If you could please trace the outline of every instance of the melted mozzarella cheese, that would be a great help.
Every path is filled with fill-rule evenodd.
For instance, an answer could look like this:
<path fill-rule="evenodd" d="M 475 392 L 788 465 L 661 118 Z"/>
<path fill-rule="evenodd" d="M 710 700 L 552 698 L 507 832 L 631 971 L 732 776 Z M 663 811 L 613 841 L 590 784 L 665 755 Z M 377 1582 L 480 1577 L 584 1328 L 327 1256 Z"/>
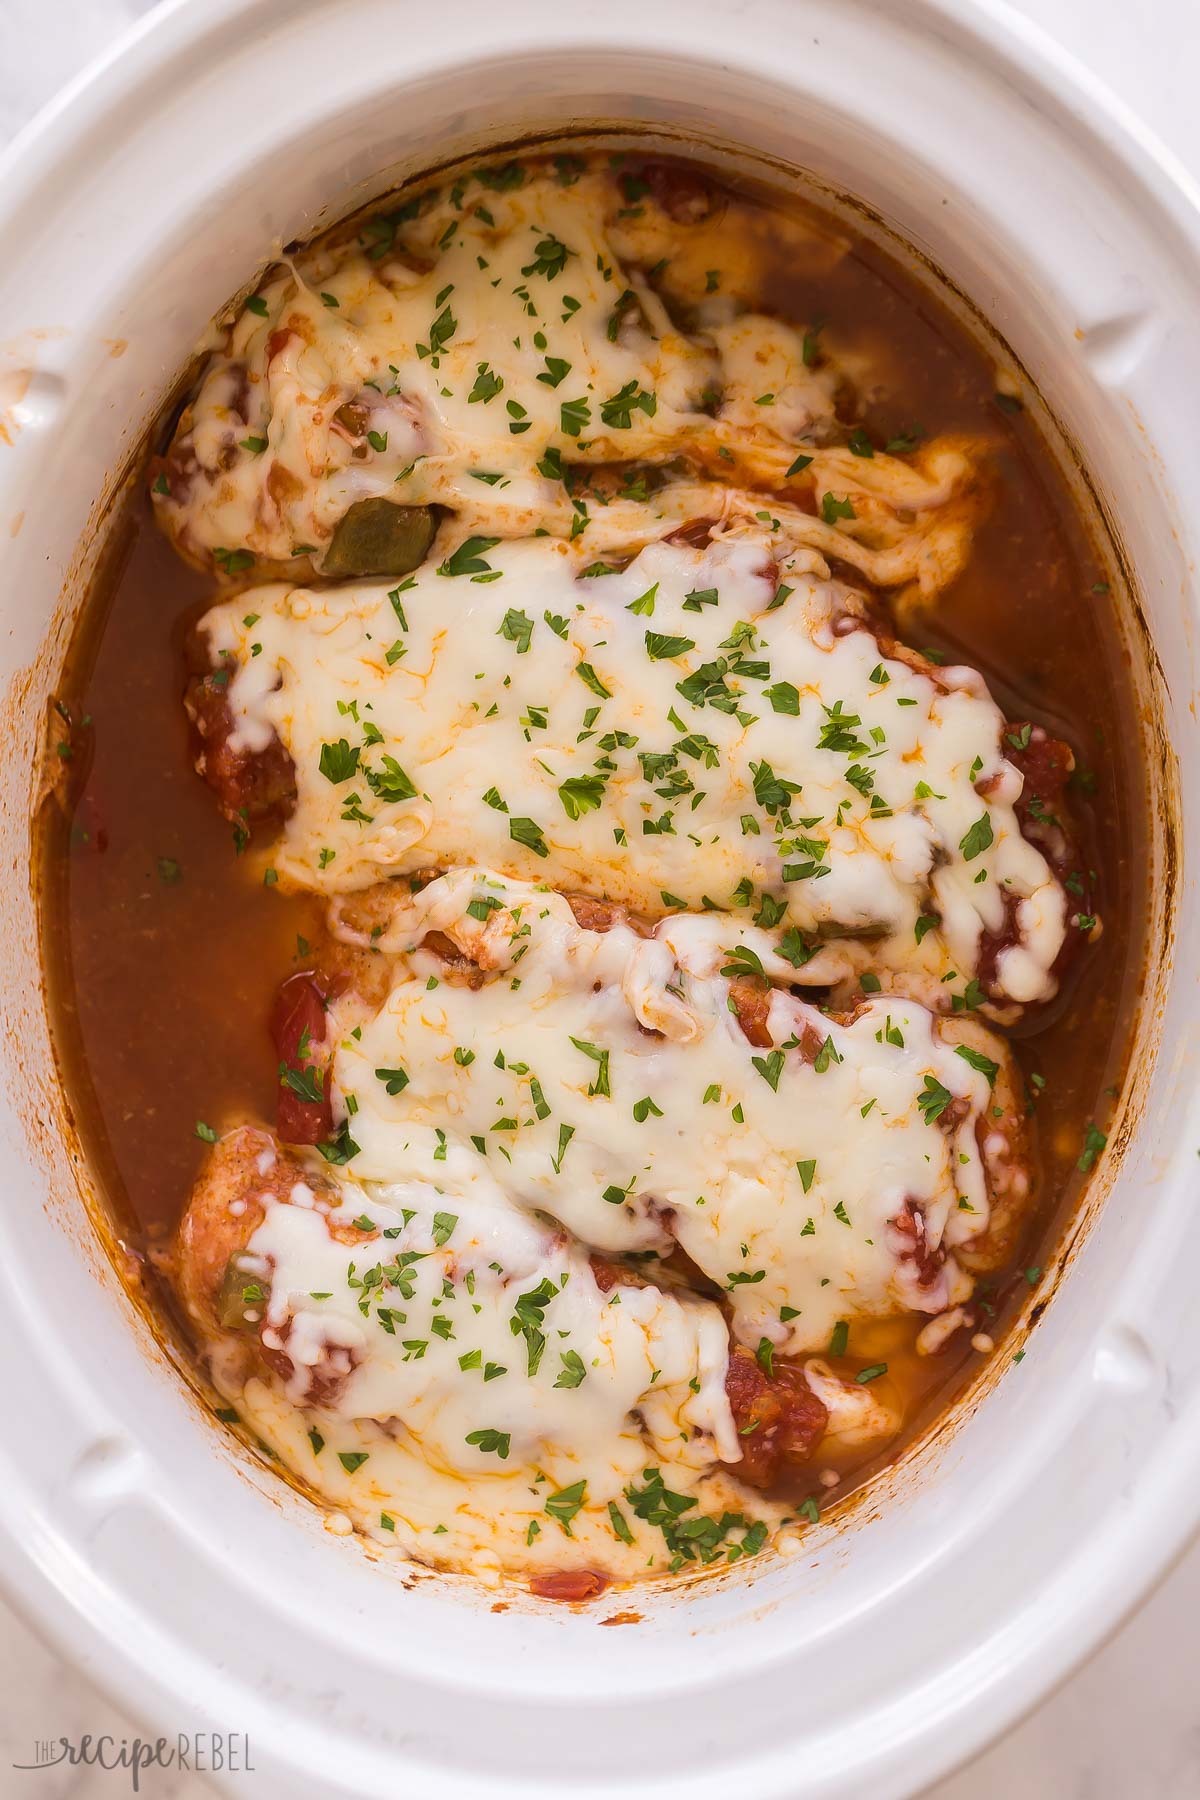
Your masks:
<path fill-rule="evenodd" d="M 885 1387 L 843 1378 L 810 1353 L 846 1348 L 840 1323 L 914 1313 L 962 1324 L 973 1277 L 1006 1255 L 1029 1199 L 1028 1139 L 1013 1128 L 1013 1063 L 980 1023 L 937 1016 L 977 971 L 1011 1007 L 1050 997 L 1067 919 L 1063 887 L 1018 824 L 1021 776 L 1003 754 L 1003 718 L 977 674 L 882 650 L 860 595 L 829 576 L 835 558 L 906 605 L 939 592 L 963 564 L 981 491 L 982 443 L 946 438 L 893 457 L 846 423 L 887 360 L 756 311 L 782 249 L 813 278 L 842 251 L 793 219 L 719 199 L 678 173 L 662 188 L 565 157 L 558 171 L 480 170 L 278 264 L 227 326 L 152 483 L 159 519 L 185 556 L 222 574 L 291 577 L 214 606 L 202 624 L 226 678 L 235 753 L 283 744 L 296 766 L 297 802 L 270 857 L 279 878 L 329 899 L 333 935 L 387 958 L 383 1004 L 343 988 L 308 1080 L 329 1081 L 346 1169 L 292 1158 L 308 1177 L 286 1186 L 268 1145 L 249 1174 L 231 1153 L 181 1236 L 181 1291 L 237 1411 L 293 1472 L 384 1547 L 483 1574 L 589 1568 L 629 1577 L 760 1548 L 784 1511 L 736 1482 L 741 1445 L 726 1389 L 794 1355 L 828 1412 L 828 1456 L 890 1440 L 902 1420 Z M 436 551 L 407 579 L 325 588 L 322 573 L 391 562 L 335 553 L 350 509 L 381 500 L 421 509 Z M 556 890 L 576 888 L 664 918 L 648 933 L 621 915 L 589 930 Z M 677 1286 L 685 1257 L 722 1293 L 720 1305 Z M 829 1014 L 796 996 L 801 985 L 855 997 Z M 379 880 L 451 867 L 416 895 Z M 610 1289 L 599 1256 L 645 1259 Z M 479 973 L 447 968 L 447 937 Z"/>
<path fill-rule="evenodd" d="M 985 1057 L 969 1061 L 941 1039 L 934 1016 L 909 1000 L 868 1001 L 844 1023 L 777 989 L 767 1017 L 775 1049 L 755 1049 L 733 1014 L 726 965 L 789 972 L 769 933 L 737 931 L 726 919 L 666 919 L 649 939 L 618 923 L 605 933 L 581 929 L 564 899 L 546 891 L 463 870 L 434 882 L 398 908 L 379 945 L 402 954 L 402 973 L 382 1008 L 341 1039 L 332 1061 L 335 1088 L 351 1106 L 355 1170 L 363 1180 L 432 1168 L 438 1154 L 484 1165 L 511 1200 L 557 1219 L 582 1241 L 609 1252 L 668 1252 L 674 1240 L 727 1293 L 738 1338 L 754 1347 L 765 1336 L 789 1354 L 825 1347 L 838 1319 L 944 1307 L 966 1297 L 971 1285 L 950 1254 L 940 1269 L 923 1269 L 913 1257 L 912 1217 L 920 1214 L 927 1248 L 949 1250 L 986 1227 L 989 1206 L 976 1129 L 992 1102 Z M 431 929 L 449 935 L 489 972 L 479 989 L 427 977 L 440 963 L 416 946 Z M 954 1100 L 962 1115 L 949 1131 L 936 1121 Z"/>
<path fill-rule="evenodd" d="M 276 732 L 296 763 L 298 802 L 273 856 L 280 875 L 316 892 L 341 892 L 425 865 L 472 862 L 612 896 L 641 908 L 746 904 L 748 891 L 765 892 L 800 930 L 875 936 L 880 966 L 968 977 L 976 970 L 983 934 L 1002 935 L 1013 912 L 1019 941 L 999 956 L 998 987 L 1017 1003 L 1047 998 L 1066 925 L 1064 894 L 1040 850 L 1022 836 L 1014 809 L 1022 778 L 1002 754 L 1003 718 L 978 674 L 965 668 L 934 669 L 882 655 L 852 590 L 774 561 L 780 542 L 758 528 L 698 548 L 652 543 L 621 571 L 588 577 L 581 550 L 550 540 L 472 548 L 397 585 L 257 589 L 212 609 L 203 622 L 215 655 L 237 663 L 228 691 L 239 747 L 261 751 Z"/>
<path fill-rule="evenodd" d="M 505 1436 L 516 1463 L 553 1466 L 561 1458 L 584 1458 L 620 1434 L 632 1409 L 641 1408 L 656 1449 L 671 1454 L 682 1439 L 706 1438 L 691 1460 L 737 1459 L 737 1443 L 723 1387 L 727 1348 L 724 1324 L 712 1303 L 666 1295 L 652 1287 L 621 1289 L 619 1302 L 599 1289 L 581 1249 L 507 1202 L 475 1159 L 455 1158 L 442 1192 L 427 1183 L 375 1182 L 361 1204 L 382 1235 L 369 1246 L 338 1242 L 317 1210 L 273 1202 L 248 1248 L 273 1268 L 265 1325 L 275 1332 L 288 1325 L 287 1352 L 298 1363 L 292 1400 L 305 1399 L 305 1371 L 330 1335 L 360 1357 L 334 1408 L 352 1418 L 400 1419 L 431 1461 L 465 1475 L 496 1467 L 497 1454 L 469 1441 L 480 1430 Z M 525 1335 L 511 1329 L 524 1316 L 529 1322 Z M 463 1381 L 463 1358 L 475 1380 Z"/>
<path fill-rule="evenodd" d="M 180 424 L 170 479 L 156 481 L 152 494 L 162 523 L 186 552 L 211 567 L 247 557 L 280 565 L 299 555 L 319 561 L 339 521 L 355 502 L 372 498 L 451 507 L 463 529 L 524 536 L 538 527 L 600 547 L 611 522 L 570 494 L 562 479 L 562 463 L 664 462 L 682 452 L 693 466 L 736 487 L 809 486 L 818 503 L 830 489 L 842 504 L 831 519 L 800 511 L 795 526 L 807 542 L 857 563 L 872 580 L 936 590 L 962 565 L 974 502 L 968 494 L 978 447 L 948 440 L 923 447 L 914 459 L 857 456 L 835 443 L 834 399 L 843 378 L 834 358 L 806 355 L 803 333 L 722 300 L 705 329 L 693 336 L 678 329 L 648 278 L 620 261 L 619 197 L 608 176 L 590 176 L 566 190 L 542 175 L 507 193 L 472 190 L 469 202 L 444 199 L 379 232 L 368 251 L 341 244 L 284 263 L 234 321 Z M 657 509 L 676 522 L 722 509 L 725 486 L 670 481 Z"/>
<path fill-rule="evenodd" d="M 379 1546 L 436 1566 L 462 1570 L 492 1584 L 513 1573 L 530 1576 L 573 1569 L 599 1570 L 614 1580 L 640 1580 L 708 1562 L 735 1562 L 762 1549 L 779 1525 L 787 1523 L 789 1508 L 737 1483 L 736 1466 L 699 1469 L 658 1456 L 632 1421 L 624 1436 L 605 1447 L 608 1460 L 565 1462 L 562 1484 L 543 1469 L 513 1468 L 493 1457 L 496 1468 L 466 1476 L 427 1461 L 408 1435 L 388 1425 L 293 1406 L 277 1381 L 254 1378 L 227 1391 L 241 1418 L 333 1512 L 330 1527 L 355 1525 Z M 675 1498 L 682 1526 L 705 1522 L 717 1548 L 710 1554 L 683 1553 L 639 1513 L 652 1508 L 657 1476 Z M 602 1486 L 614 1489 L 614 1498 L 601 1506 L 592 1496 Z M 578 1481 L 586 1484 L 580 1511 L 573 1512 Z M 856 1399 L 842 1383 L 841 1397 L 856 1411 Z"/>
<path fill-rule="evenodd" d="M 453 1146 L 437 1171 L 438 1181 L 344 1182 L 340 1212 L 378 1235 L 356 1243 L 339 1241 L 307 1190 L 270 1202 L 240 1261 L 268 1290 L 258 1325 L 264 1346 L 289 1358 L 292 1376 L 236 1385 L 239 1406 L 293 1468 L 379 1538 L 428 1555 L 483 1566 L 499 1552 L 504 1565 L 555 1566 L 600 1555 L 605 1567 L 642 1573 L 651 1557 L 664 1561 L 662 1536 L 633 1517 L 624 1493 L 652 1463 L 672 1488 L 703 1500 L 713 1489 L 715 1459 L 736 1463 L 741 1452 L 723 1385 L 728 1349 L 725 1323 L 713 1303 L 643 1285 L 602 1292 L 580 1247 L 504 1198 L 476 1157 Z M 615 1533 L 610 1503 L 622 1508 L 630 1543 Z"/>

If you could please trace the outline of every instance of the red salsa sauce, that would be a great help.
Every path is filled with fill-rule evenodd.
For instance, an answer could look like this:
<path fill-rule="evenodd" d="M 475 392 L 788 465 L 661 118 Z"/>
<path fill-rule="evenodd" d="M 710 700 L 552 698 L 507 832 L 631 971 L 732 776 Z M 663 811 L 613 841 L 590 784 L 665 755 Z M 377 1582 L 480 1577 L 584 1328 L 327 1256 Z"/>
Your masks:
<path fill-rule="evenodd" d="M 72 723 L 62 803 L 46 805 L 42 826 L 44 944 L 53 1013 L 69 1094 L 118 1239 L 149 1303 L 179 1321 L 154 1261 L 174 1232 L 210 1136 L 242 1118 L 273 1123 L 279 1094 L 275 1045 L 306 1026 L 306 984 L 279 991 L 288 976 L 308 968 L 321 914 L 319 901 L 264 888 L 193 768 L 184 708 L 188 631 L 212 599 L 212 581 L 183 565 L 153 526 L 142 482 L 131 487 L 109 568 L 84 612 L 59 698 Z M 909 642 L 982 671 L 1009 720 L 1036 720 L 1071 745 L 1077 763 L 1066 790 L 1104 933 L 1076 960 L 1057 999 L 1016 1028 L 1016 1048 L 1036 1125 L 1039 1196 L 1034 1220 L 1011 1270 L 983 1284 L 973 1306 L 996 1341 L 1041 1277 L 1055 1233 L 1070 1214 L 1102 1139 L 1122 1075 L 1143 955 L 1139 875 L 1145 826 L 1135 705 L 1102 550 L 1031 415 L 997 392 L 992 360 L 939 300 L 886 250 L 864 236 L 830 268 L 809 276 L 782 258 L 765 273 L 759 305 L 789 320 L 836 319 L 839 341 L 886 365 L 888 398 L 866 412 L 876 442 L 911 431 L 968 433 L 991 439 L 994 492 L 966 566 Z M 922 1320 L 908 1316 L 857 1328 L 852 1372 L 868 1360 L 888 1363 L 885 1383 L 912 1436 L 947 1404 L 982 1361 L 961 1332 L 942 1355 L 917 1357 L 912 1342 Z M 760 228 L 764 210 L 801 211 L 821 229 L 843 235 L 796 195 L 749 186 L 728 192 L 726 214 Z M 872 1467 L 847 1457 L 839 1473 L 858 1481 Z"/>

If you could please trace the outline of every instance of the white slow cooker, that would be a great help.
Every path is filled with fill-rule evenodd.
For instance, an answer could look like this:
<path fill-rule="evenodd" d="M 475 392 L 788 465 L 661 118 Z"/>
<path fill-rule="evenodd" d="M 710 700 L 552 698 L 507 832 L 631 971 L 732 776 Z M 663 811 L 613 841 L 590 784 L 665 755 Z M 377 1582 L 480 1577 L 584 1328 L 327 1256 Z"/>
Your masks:
<path fill-rule="evenodd" d="M 1198 817 L 1194 560 L 1200 547 L 1199 199 L 1101 95 L 998 3 L 961 13 L 954 0 L 523 0 L 507 7 L 467 0 L 440 15 L 403 0 L 209 0 L 169 7 L 35 124 L 0 167 L 0 675 L 7 753 L 0 761 L 3 1204 L 0 1208 L 0 1350 L 7 1426 L 0 1444 L 0 1579 L 13 1600 L 123 1706 L 160 1728 L 246 1732 L 258 1777 L 234 1776 L 230 1791 L 301 1796 L 669 1796 L 905 1795 L 981 1746 L 1062 1677 L 1160 1576 L 1200 1520 L 1200 1239 L 1197 1047 L 1200 916 L 1190 875 Z M 802 1555 L 629 1601 L 640 1621 L 604 1630 L 606 1609 L 550 1609 L 374 1559 L 218 1432 L 126 1296 L 91 1221 L 94 1196 L 55 1070 L 40 981 L 29 823 L 45 709 L 128 459 L 208 320 L 277 245 L 448 157 L 582 124 L 641 125 L 799 169 L 864 202 L 977 306 L 1006 341 L 996 352 L 1061 423 L 1064 457 L 1078 454 L 1133 575 L 1123 621 L 1150 749 L 1149 976 L 1129 1090 L 1084 1218 L 1068 1231 L 1019 1367 L 1000 1357 L 990 1381 L 858 1505 L 807 1534 Z"/>

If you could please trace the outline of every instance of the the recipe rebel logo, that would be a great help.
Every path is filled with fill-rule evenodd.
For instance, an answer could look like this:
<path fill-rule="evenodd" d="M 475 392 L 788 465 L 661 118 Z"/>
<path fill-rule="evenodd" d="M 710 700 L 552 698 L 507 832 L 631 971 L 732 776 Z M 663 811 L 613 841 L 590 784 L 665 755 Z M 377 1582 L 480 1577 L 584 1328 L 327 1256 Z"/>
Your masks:
<path fill-rule="evenodd" d="M 150 1743 L 142 1739 L 85 1734 L 75 1741 L 65 1736 L 36 1740 L 33 1761 L 12 1763 L 12 1769 L 22 1772 L 37 1772 L 62 1766 L 96 1768 L 127 1775 L 132 1793 L 140 1793 L 143 1773 L 152 1769 L 202 1774 L 254 1773 L 250 1742 L 246 1733 L 199 1733 L 158 1738 Z"/>

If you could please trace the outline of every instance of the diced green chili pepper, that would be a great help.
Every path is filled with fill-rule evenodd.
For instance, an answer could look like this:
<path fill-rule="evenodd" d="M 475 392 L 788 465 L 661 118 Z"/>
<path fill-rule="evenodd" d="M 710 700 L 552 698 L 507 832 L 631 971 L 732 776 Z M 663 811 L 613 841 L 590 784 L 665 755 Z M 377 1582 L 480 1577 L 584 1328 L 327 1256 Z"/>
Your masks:
<path fill-rule="evenodd" d="M 378 497 L 355 502 L 340 521 L 322 561 L 321 570 L 324 575 L 340 577 L 398 576 L 408 573 L 425 559 L 435 534 L 436 524 L 433 508 L 403 505 Z"/>

